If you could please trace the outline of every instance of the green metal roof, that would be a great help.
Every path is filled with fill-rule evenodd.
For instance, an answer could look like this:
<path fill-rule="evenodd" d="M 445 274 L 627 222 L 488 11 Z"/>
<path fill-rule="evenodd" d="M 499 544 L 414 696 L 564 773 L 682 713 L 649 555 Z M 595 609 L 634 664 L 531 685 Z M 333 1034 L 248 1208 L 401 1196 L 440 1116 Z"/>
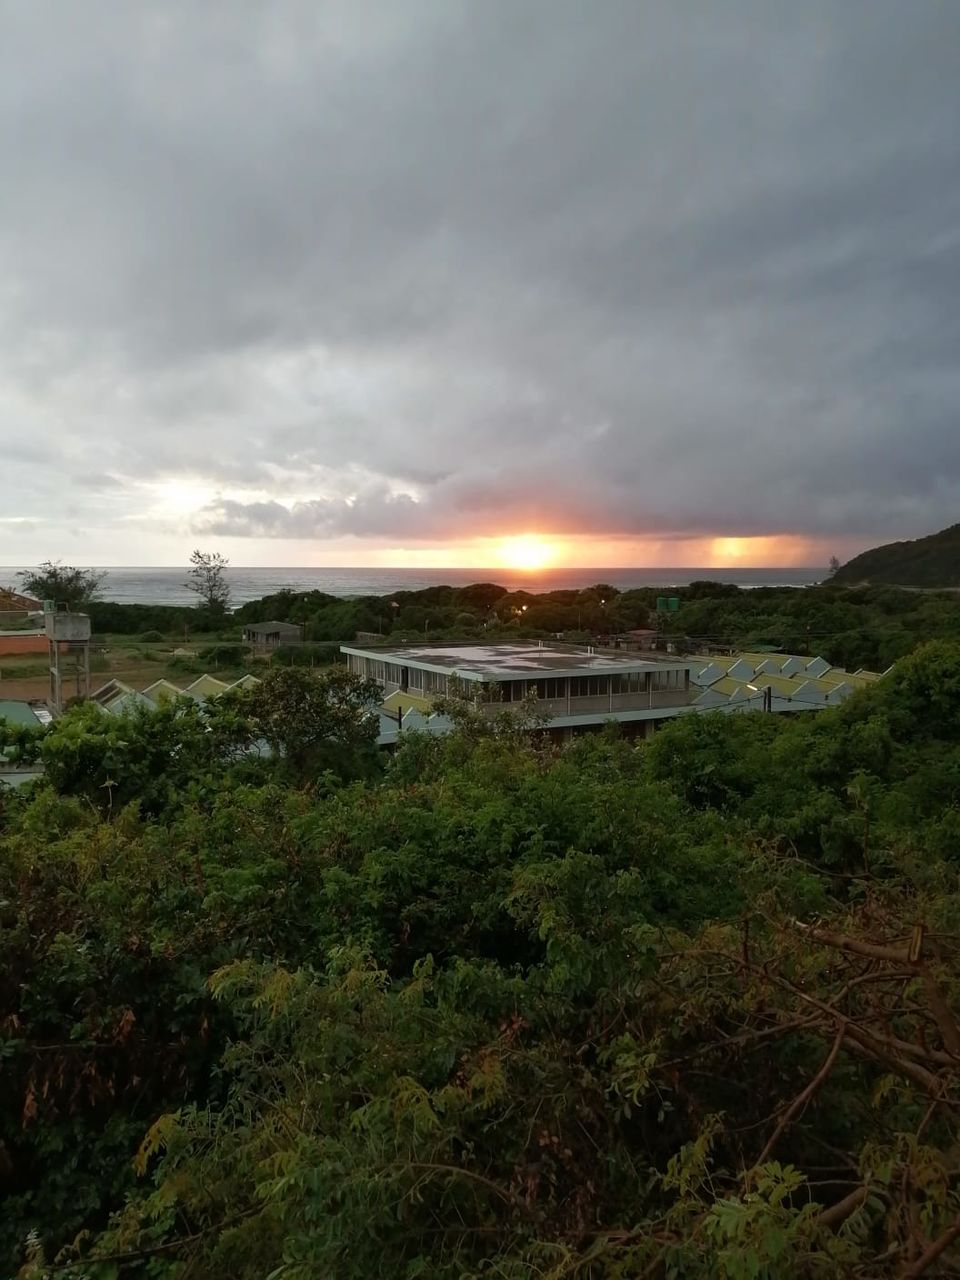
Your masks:
<path fill-rule="evenodd" d="M 6 701 L 0 700 L 0 717 L 10 723 L 30 727 L 40 727 L 41 723 L 32 708 L 27 702 L 19 701 Z"/>

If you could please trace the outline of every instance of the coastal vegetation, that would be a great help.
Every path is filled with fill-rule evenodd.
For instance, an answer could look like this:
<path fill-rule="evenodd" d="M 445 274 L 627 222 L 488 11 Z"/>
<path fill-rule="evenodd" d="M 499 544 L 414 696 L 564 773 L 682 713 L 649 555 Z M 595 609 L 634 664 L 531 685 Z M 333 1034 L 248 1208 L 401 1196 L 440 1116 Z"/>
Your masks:
<path fill-rule="evenodd" d="M 197 549 L 191 554 L 185 587 L 197 596 L 198 607 L 206 612 L 212 621 L 217 622 L 223 619 L 229 605 L 231 593 L 227 577 L 228 559 L 218 552 L 207 552 Z"/>
<path fill-rule="evenodd" d="M 48 560 L 31 570 L 22 571 L 18 576 L 21 591 L 39 602 L 51 599 L 56 605 L 76 610 L 85 607 L 99 595 L 107 576 L 107 572 L 64 565 L 61 561 Z"/>
<path fill-rule="evenodd" d="M 771 1277 L 951 1275 L 959 1236 L 960 898 L 960 644 L 921 645 L 878 684 L 818 716 L 706 716 L 676 721 L 639 748 L 604 731 L 560 749 L 537 739 L 535 707 L 486 722 L 462 708 L 457 732 L 441 740 L 411 735 L 389 759 L 374 752 L 369 689 L 349 674 L 277 670 L 256 690 L 115 720 L 81 704 L 44 731 L 1 727 L 3 750 L 44 759 L 45 781 L 0 800 L 0 1176 L 4 1273 L 75 1280 L 354 1277 Z"/>
<path fill-rule="evenodd" d="M 672 645 L 678 652 L 771 648 L 803 654 L 819 654 L 836 666 L 883 671 L 928 639 L 960 640 L 960 608 L 953 592 L 845 585 L 833 578 L 816 587 L 744 589 L 707 580 L 671 590 L 680 605 L 675 612 L 659 613 L 657 589 L 619 590 L 603 582 L 585 590 L 558 590 L 545 593 L 510 592 L 496 583 L 479 583 L 464 587 L 442 586 L 381 596 L 343 598 L 316 591 L 283 591 L 224 613 L 200 603 L 194 607 L 119 603 L 105 599 L 89 599 L 82 607 L 91 615 L 94 633 L 93 671 L 141 687 L 163 676 L 176 681 L 208 671 L 234 678 L 268 664 L 321 667 L 339 659 L 339 645 L 362 635 L 366 642 L 412 643 L 560 637 L 568 642 L 616 642 L 616 637 L 636 628 L 649 630 L 660 646 Z M 0 658 L 0 677 L 13 697 L 43 697 L 47 666 L 34 656 Z M 243 626 L 268 619 L 300 623 L 306 641 L 264 655 L 243 644 Z"/>
<path fill-rule="evenodd" d="M 869 550 L 855 557 L 837 570 L 834 577 L 837 582 L 852 584 L 861 583 L 884 584 L 921 588 L 960 588 L 960 523 L 920 539 L 885 544 Z"/>

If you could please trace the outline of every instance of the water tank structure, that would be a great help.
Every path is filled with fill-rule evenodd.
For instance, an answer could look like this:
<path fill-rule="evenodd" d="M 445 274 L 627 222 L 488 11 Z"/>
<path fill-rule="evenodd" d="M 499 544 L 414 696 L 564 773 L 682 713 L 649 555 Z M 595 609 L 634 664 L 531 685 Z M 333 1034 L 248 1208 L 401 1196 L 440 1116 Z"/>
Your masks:
<path fill-rule="evenodd" d="M 49 652 L 50 676 L 49 706 L 56 715 L 64 709 L 64 678 L 76 677 L 76 697 L 89 697 L 90 681 L 91 620 L 87 614 L 51 611 L 45 609 L 44 620 Z"/>

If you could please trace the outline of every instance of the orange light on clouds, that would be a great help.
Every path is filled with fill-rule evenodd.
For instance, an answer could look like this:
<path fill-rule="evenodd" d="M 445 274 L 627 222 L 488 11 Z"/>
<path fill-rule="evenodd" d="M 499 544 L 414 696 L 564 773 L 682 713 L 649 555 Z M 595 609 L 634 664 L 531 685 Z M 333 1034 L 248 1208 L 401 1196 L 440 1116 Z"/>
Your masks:
<path fill-rule="evenodd" d="M 711 560 L 723 563 L 742 560 L 746 554 L 747 550 L 756 539 L 748 539 L 733 537 L 721 537 L 713 540 L 711 546 Z"/>
<path fill-rule="evenodd" d="M 711 539 L 704 547 L 707 557 L 704 563 L 712 567 L 723 567 L 737 565 L 756 567 L 797 564 L 802 565 L 817 563 L 817 557 L 809 539 L 791 535 L 769 535 L 765 536 L 731 537 L 725 536 Z"/>
<path fill-rule="evenodd" d="M 497 550 L 499 564 L 512 569 L 534 571 L 544 568 L 556 559 L 557 549 L 553 544 L 536 535 L 529 534 L 502 539 Z"/>

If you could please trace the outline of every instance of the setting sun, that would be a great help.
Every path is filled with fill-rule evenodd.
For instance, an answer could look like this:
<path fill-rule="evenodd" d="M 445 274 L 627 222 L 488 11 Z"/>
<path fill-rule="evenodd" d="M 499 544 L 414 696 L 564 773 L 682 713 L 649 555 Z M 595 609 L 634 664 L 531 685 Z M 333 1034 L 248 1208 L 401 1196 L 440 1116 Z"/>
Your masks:
<path fill-rule="evenodd" d="M 503 539 L 498 550 L 499 560 L 502 565 L 517 570 L 536 570 L 544 568 L 554 558 L 555 550 L 549 543 L 534 535 L 524 535 Z"/>

